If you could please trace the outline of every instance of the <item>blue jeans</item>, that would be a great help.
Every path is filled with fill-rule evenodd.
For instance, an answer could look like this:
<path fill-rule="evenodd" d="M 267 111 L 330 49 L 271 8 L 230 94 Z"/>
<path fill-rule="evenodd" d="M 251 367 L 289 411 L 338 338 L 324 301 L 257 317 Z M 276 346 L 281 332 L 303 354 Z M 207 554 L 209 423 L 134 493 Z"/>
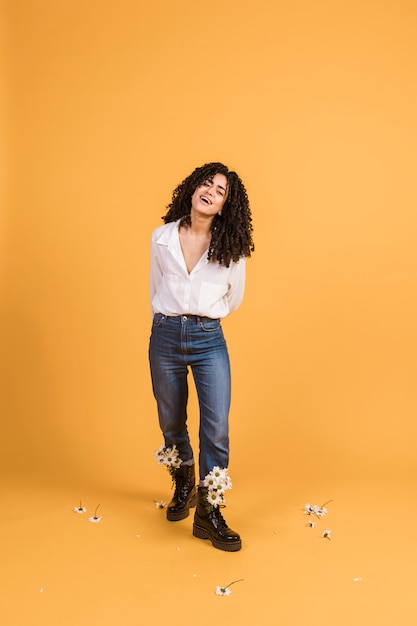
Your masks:
<path fill-rule="evenodd" d="M 159 421 L 166 447 L 176 444 L 181 460 L 190 465 L 193 461 L 193 452 L 190 442 L 187 426 L 188 372 L 190 367 L 193 374 L 198 396 L 200 411 L 199 438 L 200 442 L 199 465 L 201 481 L 216 466 L 227 468 L 229 460 L 228 420 L 231 392 L 230 363 L 226 344 L 221 326 L 220 320 L 191 315 L 167 316 L 158 313 L 154 315 L 149 349 L 149 353 L 153 390 L 157 403 Z"/>

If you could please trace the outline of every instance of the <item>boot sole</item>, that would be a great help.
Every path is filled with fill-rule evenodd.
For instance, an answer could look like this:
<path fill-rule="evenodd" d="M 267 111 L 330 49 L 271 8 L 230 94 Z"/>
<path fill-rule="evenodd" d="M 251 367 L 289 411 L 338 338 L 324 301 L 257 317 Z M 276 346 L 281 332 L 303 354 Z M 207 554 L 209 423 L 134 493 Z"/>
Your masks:
<path fill-rule="evenodd" d="M 195 507 L 197 503 L 197 493 L 191 499 L 189 503 L 188 507 L 181 511 L 170 511 L 168 508 L 166 515 L 168 521 L 179 521 L 188 517 L 189 515 L 189 509 Z"/>
<path fill-rule="evenodd" d="M 193 526 L 193 536 L 202 539 L 206 539 L 210 540 L 213 546 L 218 549 L 225 551 L 229 551 L 233 552 L 241 549 L 242 544 L 241 540 L 233 542 L 223 542 L 216 539 L 205 529 L 195 524 Z"/>

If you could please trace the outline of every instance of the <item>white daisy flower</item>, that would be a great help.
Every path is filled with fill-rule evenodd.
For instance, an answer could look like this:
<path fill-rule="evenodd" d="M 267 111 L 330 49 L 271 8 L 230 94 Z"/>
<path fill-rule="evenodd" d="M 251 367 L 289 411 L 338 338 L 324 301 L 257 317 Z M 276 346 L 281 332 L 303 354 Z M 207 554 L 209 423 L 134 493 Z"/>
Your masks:
<path fill-rule="evenodd" d="M 227 596 L 231 595 L 231 592 L 229 588 L 227 587 L 223 588 L 219 586 L 217 586 L 216 589 L 216 594 L 218 595 Z"/>
<path fill-rule="evenodd" d="M 209 491 L 207 495 L 207 500 L 210 505 L 214 507 L 216 507 L 223 502 L 223 494 L 215 490 L 211 491 L 209 489 Z"/>
<path fill-rule="evenodd" d="M 322 517 L 326 515 L 327 513 L 327 509 L 323 507 L 318 507 L 316 504 L 315 509 L 315 515 L 318 517 Z"/>
<path fill-rule="evenodd" d="M 322 538 L 331 539 L 331 531 L 330 529 L 326 529 L 322 534 L 321 536 Z"/>
<path fill-rule="evenodd" d="M 316 528 L 314 527 L 318 524 L 317 523 L 312 521 L 313 520 L 309 520 L 306 525 L 306 526 L 312 528 Z"/>
<path fill-rule="evenodd" d="M 93 523 L 97 523 L 101 521 L 102 519 L 102 517 L 97 516 L 97 511 L 100 506 L 100 503 L 96 508 L 94 515 L 94 516 L 89 517 L 88 521 Z"/>
<path fill-rule="evenodd" d="M 224 499 L 224 492 L 232 488 L 232 482 L 230 479 L 227 468 L 222 468 L 215 466 L 207 475 L 204 479 L 203 483 L 206 488 L 207 486 L 208 496 L 207 501 L 213 506 L 218 506 Z"/>
<path fill-rule="evenodd" d="M 214 489 L 216 485 L 216 482 L 214 478 L 209 474 L 205 477 L 205 478 L 203 483 L 205 487 Z"/>
<path fill-rule="evenodd" d="M 227 477 L 227 469 L 222 469 L 216 466 L 207 475 L 204 482 L 205 486 L 212 487 L 216 488 L 218 484 L 225 484 Z"/>
<path fill-rule="evenodd" d="M 165 509 L 167 507 L 167 503 L 166 502 L 162 500 L 159 502 L 154 500 L 156 508 L 161 509 Z"/>
<path fill-rule="evenodd" d="M 226 586 L 225 587 L 217 586 L 216 589 L 216 594 L 219 595 L 227 596 L 231 595 L 230 586 L 231 586 L 236 583 L 239 582 L 243 581 L 245 579 L 241 579 L 234 581 Z"/>
<path fill-rule="evenodd" d="M 230 478 L 228 475 L 228 469 L 215 466 L 212 471 L 209 472 L 204 479 L 203 483 L 206 488 L 207 486 L 208 493 L 207 500 L 209 504 L 215 507 L 222 503 L 224 500 L 224 492 L 232 488 L 232 483 Z"/>
<path fill-rule="evenodd" d="M 164 463 L 164 460 L 166 455 L 165 453 L 166 449 L 164 445 L 162 445 L 159 449 L 154 452 L 154 455 L 158 463 Z"/>
<path fill-rule="evenodd" d="M 304 507 L 304 514 L 309 515 L 314 515 L 319 518 L 325 516 L 327 513 L 327 509 L 323 507 L 325 506 L 324 505 L 320 506 L 316 505 L 312 505 L 308 502 Z M 324 504 L 326 504 L 332 501 L 329 501 Z"/>
<path fill-rule="evenodd" d="M 174 478 L 175 474 L 175 470 L 179 468 L 182 462 L 179 456 L 179 453 L 175 444 L 171 447 L 162 446 L 154 452 L 154 455 L 158 463 L 158 464 L 166 466 L 172 477 Z"/>
<path fill-rule="evenodd" d="M 81 501 L 79 507 L 74 507 L 74 512 L 78 513 L 76 514 L 81 514 L 86 512 L 87 510 L 84 506 L 83 508 Z"/>
<path fill-rule="evenodd" d="M 229 471 L 225 468 L 221 468 L 217 466 L 215 466 L 211 472 L 211 474 L 215 481 L 219 483 L 225 481 L 227 476 L 227 471 Z"/>

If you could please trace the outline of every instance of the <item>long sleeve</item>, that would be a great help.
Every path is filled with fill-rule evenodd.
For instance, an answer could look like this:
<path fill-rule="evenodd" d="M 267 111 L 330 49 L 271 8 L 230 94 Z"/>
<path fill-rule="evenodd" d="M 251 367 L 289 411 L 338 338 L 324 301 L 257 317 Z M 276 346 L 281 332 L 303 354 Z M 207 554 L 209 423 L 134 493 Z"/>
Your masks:
<path fill-rule="evenodd" d="M 246 258 L 241 258 L 238 263 L 233 264 L 230 275 L 229 289 L 227 295 L 228 304 L 230 313 L 237 309 L 240 305 L 243 299 L 245 289 L 246 275 Z"/>
<path fill-rule="evenodd" d="M 159 257 L 159 253 L 158 246 L 152 239 L 151 244 L 150 273 L 150 299 L 151 304 L 162 280 L 162 272 L 161 263 Z"/>

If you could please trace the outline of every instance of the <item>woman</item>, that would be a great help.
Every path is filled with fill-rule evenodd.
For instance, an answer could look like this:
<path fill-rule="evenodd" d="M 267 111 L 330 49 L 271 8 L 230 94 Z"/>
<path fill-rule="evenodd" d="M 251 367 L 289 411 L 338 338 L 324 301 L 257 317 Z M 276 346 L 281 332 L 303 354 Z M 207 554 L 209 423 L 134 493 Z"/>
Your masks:
<path fill-rule="evenodd" d="M 164 436 L 164 445 L 156 454 L 158 461 L 168 466 L 175 482 L 175 493 L 167 509 L 167 520 L 175 521 L 187 518 L 190 507 L 196 506 L 192 535 L 211 541 L 216 548 L 232 552 L 241 549 L 241 540 L 238 534 L 227 526 L 219 507 L 224 498 L 223 493 L 232 486 L 227 473 L 229 457 L 228 419 L 230 403 L 230 368 L 228 354 L 220 320 L 236 309 L 243 299 L 245 280 L 245 261 L 254 249 L 252 238 L 252 219 L 246 190 L 238 175 L 220 163 L 209 163 L 194 170 L 175 190 L 163 224 L 152 233 L 150 286 L 153 321 L 149 352 L 153 391 L 156 399 L 160 426 Z M 199 486 L 196 492 L 194 459 L 187 428 L 188 371 L 189 367 L 193 374 L 199 400 L 200 414 Z"/>

